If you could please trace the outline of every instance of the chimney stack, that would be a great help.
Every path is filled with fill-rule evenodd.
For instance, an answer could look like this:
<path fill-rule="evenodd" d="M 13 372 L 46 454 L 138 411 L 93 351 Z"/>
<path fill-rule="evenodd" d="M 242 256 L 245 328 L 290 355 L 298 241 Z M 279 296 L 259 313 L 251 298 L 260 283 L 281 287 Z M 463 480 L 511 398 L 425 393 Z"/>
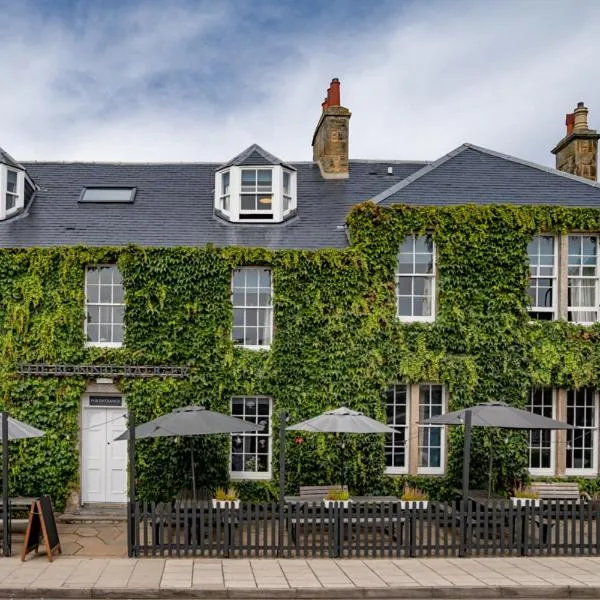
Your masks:
<path fill-rule="evenodd" d="M 573 113 L 567 113 L 566 118 L 566 135 L 551 152 L 556 155 L 556 169 L 583 177 L 595 182 L 597 177 L 598 140 L 600 136 L 597 131 L 588 128 L 588 111 L 583 102 L 579 102 Z"/>
<path fill-rule="evenodd" d="M 349 177 L 348 157 L 349 147 L 349 121 L 351 114 L 349 110 L 341 105 L 340 80 L 334 77 L 328 89 L 326 97 L 322 104 L 322 113 L 314 134 L 312 142 L 313 150 L 313 161 L 317 162 L 323 177 L 329 179 L 341 179 Z"/>

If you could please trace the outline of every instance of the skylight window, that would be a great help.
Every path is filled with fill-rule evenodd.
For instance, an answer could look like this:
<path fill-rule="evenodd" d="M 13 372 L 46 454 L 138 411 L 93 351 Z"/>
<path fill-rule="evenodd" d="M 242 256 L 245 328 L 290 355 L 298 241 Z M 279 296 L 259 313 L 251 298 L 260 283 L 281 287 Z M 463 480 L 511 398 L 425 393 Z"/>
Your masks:
<path fill-rule="evenodd" d="M 134 200 L 136 188 L 98 187 L 85 187 L 80 198 L 79 202 L 102 203 L 132 203 Z"/>

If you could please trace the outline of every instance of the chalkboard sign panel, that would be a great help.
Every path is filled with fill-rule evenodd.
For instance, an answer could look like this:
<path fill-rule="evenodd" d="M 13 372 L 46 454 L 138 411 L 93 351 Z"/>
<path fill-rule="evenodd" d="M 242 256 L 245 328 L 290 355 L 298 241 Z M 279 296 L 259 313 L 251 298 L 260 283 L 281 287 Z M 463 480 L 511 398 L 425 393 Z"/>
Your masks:
<path fill-rule="evenodd" d="M 114 396 L 90 396 L 89 401 L 89 407 L 122 407 L 122 397 Z"/>
<path fill-rule="evenodd" d="M 40 545 L 44 545 L 49 560 L 53 562 L 53 553 L 56 549 L 60 555 L 61 550 L 57 527 L 50 496 L 45 495 L 32 503 L 29 516 L 29 520 L 20 560 L 24 561 L 27 554 L 33 551 L 37 553 Z"/>

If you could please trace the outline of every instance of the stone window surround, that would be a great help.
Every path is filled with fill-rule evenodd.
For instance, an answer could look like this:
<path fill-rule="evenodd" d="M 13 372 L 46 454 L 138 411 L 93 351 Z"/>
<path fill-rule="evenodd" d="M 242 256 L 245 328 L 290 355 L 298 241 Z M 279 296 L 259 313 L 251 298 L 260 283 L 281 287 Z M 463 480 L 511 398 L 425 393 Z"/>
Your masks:
<path fill-rule="evenodd" d="M 442 447 L 441 466 L 439 469 L 435 468 L 419 467 L 418 462 L 419 432 L 420 428 L 419 421 L 419 409 L 420 385 L 441 385 L 443 397 L 443 413 L 447 412 L 448 408 L 448 392 L 445 386 L 436 382 L 423 382 L 416 384 L 405 384 L 401 382 L 397 382 L 393 385 L 407 385 L 407 423 L 408 435 L 406 445 L 406 464 L 405 468 L 386 468 L 384 472 L 389 476 L 416 475 L 439 476 L 444 476 L 446 472 L 448 455 L 447 432 L 447 427 L 442 427 Z"/>
<path fill-rule="evenodd" d="M 556 283 L 555 320 L 568 320 L 568 240 L 570 235 L 600 235 L 594 232 L 570 231 L 565 234 L 552 234 L 541 232 L 535 235 L 545 235 L 554 237 L 555 241 L 554 248 L 558 256 L 555 258 L 555 262 L 558 266 L 556 277 Z M 598 248 L 598 257 L 600 261 L 600 248 Z"/>

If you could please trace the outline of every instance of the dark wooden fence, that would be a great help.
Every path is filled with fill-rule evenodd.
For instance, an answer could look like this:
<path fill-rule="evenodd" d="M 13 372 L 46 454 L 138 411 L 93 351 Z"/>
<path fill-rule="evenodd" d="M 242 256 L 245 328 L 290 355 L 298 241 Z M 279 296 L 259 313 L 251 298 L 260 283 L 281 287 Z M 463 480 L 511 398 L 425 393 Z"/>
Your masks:
<path fill-rule="evenodd" d="M 351 503 L 347 509 L 339 505 L 326 507 L 321 503 L 292 504 L 243 503 L 238 507 L 213 508 L 210 504 L 172 503 L 130 503 L 129 508 L 129 556 L 290 557 L 339 557 L 376 558 L 496 555 L 600 555 L 600 505 L 575 501 L 543 501 L 539 507 L 510 505 L 507 501 L 487 504 L 430 502 L 427 507 L 404 509 L 397 503 Z"/>

